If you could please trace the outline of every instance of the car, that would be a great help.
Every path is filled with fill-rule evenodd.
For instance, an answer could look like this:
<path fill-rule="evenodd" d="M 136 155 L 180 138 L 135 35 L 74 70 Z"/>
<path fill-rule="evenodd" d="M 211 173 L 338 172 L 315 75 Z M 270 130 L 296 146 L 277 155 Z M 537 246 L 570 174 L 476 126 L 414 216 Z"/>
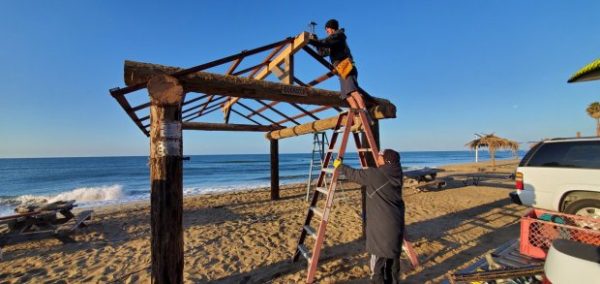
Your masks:
<path fill-rule="evenodd" d="M 537 208 L 596 218 L 600 218 L 600 137 L 583 137 L 581 138 L 557 138 L 542 141 L 531 148 L 519 163 L 515 175 L 515 184 L 516 190 L 510 193 L 511 200 L 515 203 Z"/>

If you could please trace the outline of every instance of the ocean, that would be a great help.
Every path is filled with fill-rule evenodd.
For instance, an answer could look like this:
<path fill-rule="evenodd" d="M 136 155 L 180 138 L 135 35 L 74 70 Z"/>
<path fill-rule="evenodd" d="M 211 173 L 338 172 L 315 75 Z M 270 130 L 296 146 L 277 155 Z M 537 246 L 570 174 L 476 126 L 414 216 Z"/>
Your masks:
<path fill-rule="evenodd" d="M 148 157 L 136 156 L 122 157 L 28 158 L 0 159 L 0 175 L 4 178 L 0 185 L 0 216 L 13 214 L 14 207 L 27 202 L 44 200 L 51 201 L 76 199 L 79 207 L 89 207 L 114 204 L 119 204 L 142 200 L 149 200 L 150 188 Z M 193 155 L 183 163 L 184 179 L 184 195 L 243 190 L 270 186 L 270 158 L 268 154 L 244 154 L 242 155 Z M 461 163 L 474 162 L 474 151 L 419 151 L 417 152 L 401 152 L 401 160 L 404 168 L 411 169 Z M 280 154 L 280 184 L 307 182 L 311 153 L 306 154 Z M 346 153 L 345 162 L 352 166 L 358 166 L 357 153 Z M 498 151 L 495 159 L 514 159 L 513 154 L 508 151 Z M 489 160 L 488 151 L 479 151 L 480 161 Z M 521 151 L 517 155 L 521 158 L 525 153 Z M 318 175 L 316 167 L 313 176 Z"/>

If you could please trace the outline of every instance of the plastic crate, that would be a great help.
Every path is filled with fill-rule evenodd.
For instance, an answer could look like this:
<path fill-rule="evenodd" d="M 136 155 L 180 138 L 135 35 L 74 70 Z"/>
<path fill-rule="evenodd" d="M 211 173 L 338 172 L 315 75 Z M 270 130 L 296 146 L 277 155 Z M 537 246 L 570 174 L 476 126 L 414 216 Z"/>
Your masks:
<path fill-rule="evenodd" d="M 600 220 L 592 218 L 538 209 L 533 209 L 521 218 L 520 237 L 520 253 L 534 258 L 545 259 L 548 250 L 555 239 L 566 239 L 593 245 L 600 246 Z M 539 220 L 540 217 L 549 217 L 543 214 L 549 214 L 552 221 Z"/>

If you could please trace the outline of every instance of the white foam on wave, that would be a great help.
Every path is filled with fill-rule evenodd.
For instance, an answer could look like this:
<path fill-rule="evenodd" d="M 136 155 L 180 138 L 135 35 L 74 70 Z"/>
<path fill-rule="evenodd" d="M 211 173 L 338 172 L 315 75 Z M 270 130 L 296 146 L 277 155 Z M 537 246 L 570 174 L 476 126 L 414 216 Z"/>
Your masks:
<path fill-rule="evenodd" d="M 27 204 L 36 203 L 53 202 L 63 200 L 75 200 L 77 204 L 84 207 L 108 204 L 118 202 L 122 202 L 124 198 L 123 186 L 118 184 L 114 184 L 116 185 L 92 187 L 83 187 L 60 193 L 56 195 L 44 196 L 46 195 L 23 195 L 12 198 L 0 198 L 0 216 L 13 214 L 15 207 Z"/>
<path fill-rule="evenodd" d="M 61 193 L 55 196 L 48 198 L 48 202 L 53 202 L 61 200 L 75 200 L 78 202 L 105 201 L 118 200 L 123 198 L 123 186 L 116 184 L 117 185 L 94 187 L 88 187 L 78 188 L 71 191 Z"/>

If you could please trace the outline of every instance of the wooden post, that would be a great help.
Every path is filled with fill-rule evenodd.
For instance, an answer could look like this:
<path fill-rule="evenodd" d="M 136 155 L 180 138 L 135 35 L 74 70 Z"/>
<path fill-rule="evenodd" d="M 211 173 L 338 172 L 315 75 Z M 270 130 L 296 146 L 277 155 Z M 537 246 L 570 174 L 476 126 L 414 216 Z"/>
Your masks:
<path fill-rule="evenodd" d="M 361 185 L 361 199 L 363 223 L 362 230 L 362 237 L 366 237 L 366 226 L 367 226 L 366 222 L 367 218 L 366 207 L 366 187 Z M 379 120 L 373 118 L 373 124 L 371 125 L 371 129 L 378 149 L 384 150 L 380 148 Z M 377 167 L 376 161 L 373 159 L 372 155 L 366 155 L 367 165 L 370 167 Z M 361 135 L 361 148 L 368 148 L 368 142 L 365 131 Z"/>
<path fill-rule="evenodd" d="M 280 198 L 279 177 L 279 171 L 278 140 L 274 139 L 270 139 L 270 150 L 271 176 L 271 200 L 277 200 Z"/>
<path fill-rule="evenodd" d="M 151 101 L 150 162 L 151 190 L 151 235 L 152 283 L 183 283 L 183 238 L 182 215 L 183 210 L 182 171 L 182 147 L 181 106 L 184 94 L 183 89 L 176 78 L 166 75 L 159 75 L 154 77 L 148 82 L 147 86 Z"/>

